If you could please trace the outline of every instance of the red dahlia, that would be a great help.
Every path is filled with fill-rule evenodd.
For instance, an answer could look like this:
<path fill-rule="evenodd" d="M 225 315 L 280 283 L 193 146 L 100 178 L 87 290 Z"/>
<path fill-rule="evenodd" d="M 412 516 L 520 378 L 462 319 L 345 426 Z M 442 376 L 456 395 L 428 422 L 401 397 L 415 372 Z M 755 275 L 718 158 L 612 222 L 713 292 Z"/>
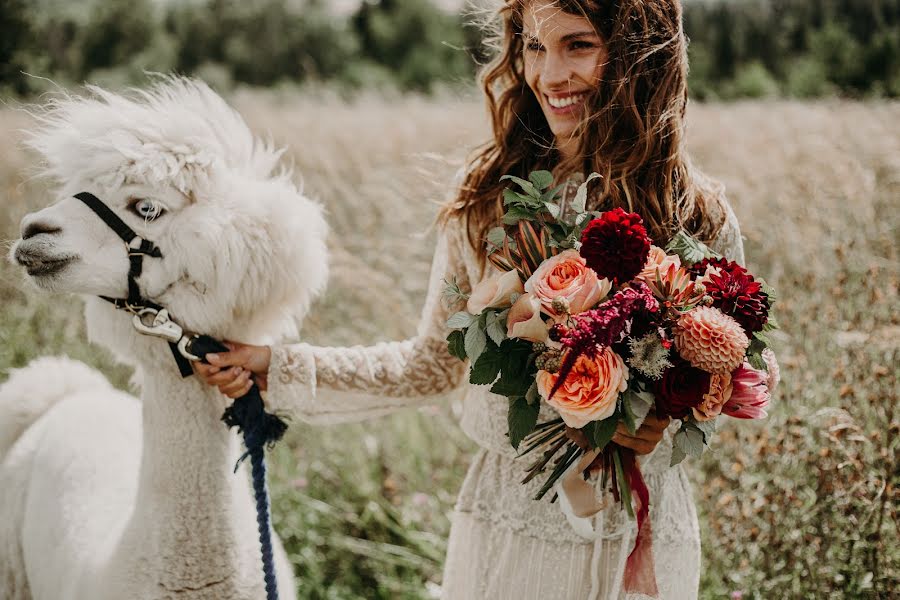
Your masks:
<path fill-rule="evenodd" d="M 713 305 L 724 313 L 733 317 L 744 329 L 748 335 L 761 330 L 767 321 L 770 304 L 768 295 L 762 291 L 761 286 L 746 269 L 734 262 L 721 259 L 705 259 L 693 265 L 690 269 L 696 275 L 702 277 L 710 266 L 709 275 L 703 282 L 706 288 L 706 294 L 713 299 Z"/>
<path fill-rule="evenodd" d="M 675 357 L 673 366 L 666 370 L 661 378 L 655 382 L 654 389 L 658 407 L 667 415 L 677 419 L 682 419 L 690 413 L 692 408 L 700 404 L 709 389 L 711 374 L 695 367 L 679 357 Z"/>
<path fill-rule="evenodd" d="M 640 216 L 634 213 L 628 213 L 618 207 L 604 213 L 601 217 L 591 221 L 582 233 L 580 255 L 585 258 L 587 265 L 601 277 L 607 278 L 615 284 L 622 284 L 630 281 L 640 273 L 647 260 L 651 243 Z"/>

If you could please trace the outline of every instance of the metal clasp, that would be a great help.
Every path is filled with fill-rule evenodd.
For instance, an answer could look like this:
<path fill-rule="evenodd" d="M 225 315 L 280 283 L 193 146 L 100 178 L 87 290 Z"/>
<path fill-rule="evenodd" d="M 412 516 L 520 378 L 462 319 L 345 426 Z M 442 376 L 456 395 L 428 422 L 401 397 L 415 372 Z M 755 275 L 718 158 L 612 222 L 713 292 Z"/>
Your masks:
<path fill-rule="evenodd" d="M 142 308 L 133 316 L 133 325 L 136 330 L 142 334 L 162 338 L 170 342 L 177 343 L 180 341 L 184 333 L 182 328 L 176 323 L 169 318 L 168 311 L 164 309 L 158 311 L 152 308 Z"/>

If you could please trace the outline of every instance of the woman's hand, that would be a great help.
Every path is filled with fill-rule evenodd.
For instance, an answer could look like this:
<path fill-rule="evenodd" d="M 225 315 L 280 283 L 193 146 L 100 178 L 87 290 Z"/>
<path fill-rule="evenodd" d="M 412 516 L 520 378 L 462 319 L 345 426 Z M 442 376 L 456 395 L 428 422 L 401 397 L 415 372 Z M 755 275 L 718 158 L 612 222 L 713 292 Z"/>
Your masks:
<path fill-rule="evenodd" d="M 255 382 L 261 390 L 267 390 L 267 375 L 271 358 L 271 348 L 267 346 L 256 346 L 230 342 L 225 342 L 231 351 L 214 354 L 209 354 L 205 357 L 209 364 L 194 362 L 192 365 L 196 374 L 206 383 L 218 387 L 222 393 L 231 398 L 238 398 L 246 394 Z"/>
<path fill-rule="evenodd" d="M 665 430 L 671 422 L 671 418 L 659 419 L 652 411 L 646 417 L 642 424 L 635 433 L 631 434 L 623 423 L 619 423 L 611 441 L 633 450 L 638 454 L 649 454 L 661 440 Z M 584 450 L 590 450 L 590 444 L 584 433 L 577 429 L 566 427 L 566 436 Z"/>
<path fill-rule="evenodd" d="M 671 418 L 667 416 L 663 419 L 658 418 L 652 410 L 646 417 L 641 425 L 634 434 L 630 433 L 623 423 L 618 424 L 616 432 L 612 437 L 612 441 L 622 446 L 634 450 L 636 454 L 645 455 L 653 451 L 662 438 L 665 430 L 671 422 Z"/>

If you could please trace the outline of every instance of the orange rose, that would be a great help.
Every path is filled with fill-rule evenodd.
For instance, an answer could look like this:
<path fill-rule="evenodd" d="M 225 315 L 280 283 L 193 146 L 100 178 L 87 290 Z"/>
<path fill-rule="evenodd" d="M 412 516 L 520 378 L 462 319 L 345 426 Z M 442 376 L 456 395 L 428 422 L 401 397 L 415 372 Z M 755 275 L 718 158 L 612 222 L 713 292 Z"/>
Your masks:
<path fill-rule="evenodd" d="M 524 285 L 526 291 L 533 294 L 540 300 L 543 312 L 556 318 L 561 316 L 552 306 L 553 300 L 558 297 L 563 298 L 568 302 L 569 314 L 576 314 L 590 309 L 610 292 L 611 284 L 607 279 L 599 279 L 596 272 L 586 266 L 586 260 L 575 250 L 568 250 L 544 261 L 534 272 Z"/>
<path fill-rule="evenodd" d="M 611 349 L 607 347 L 593 360 L 583 355 L 579 357 L 564 383 L 557 391 L 552 399 L 547 399 L 559 376 L 542 370 L 538 371 L 536 380 L 539 392 L 549 405 L 557 409 L 567 426 L 580 429 L 592 421 L 606 419 L 615 412 L 617 396 L 626 390 L 629 374 L 622 358 Z"/>

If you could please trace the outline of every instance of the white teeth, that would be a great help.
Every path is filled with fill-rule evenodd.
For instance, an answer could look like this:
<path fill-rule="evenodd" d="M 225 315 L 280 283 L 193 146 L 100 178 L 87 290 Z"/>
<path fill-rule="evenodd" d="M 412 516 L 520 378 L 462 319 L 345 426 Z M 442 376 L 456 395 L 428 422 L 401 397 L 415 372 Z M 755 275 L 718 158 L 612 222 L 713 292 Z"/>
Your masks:
<path fill-rule="evenodd" d="M 583 101 L 586 95 L 584 93 L 563 98 L 555 98 L 547 95 L 548 103 L 555 108 L 564 108 L 576 103 Z"/>

